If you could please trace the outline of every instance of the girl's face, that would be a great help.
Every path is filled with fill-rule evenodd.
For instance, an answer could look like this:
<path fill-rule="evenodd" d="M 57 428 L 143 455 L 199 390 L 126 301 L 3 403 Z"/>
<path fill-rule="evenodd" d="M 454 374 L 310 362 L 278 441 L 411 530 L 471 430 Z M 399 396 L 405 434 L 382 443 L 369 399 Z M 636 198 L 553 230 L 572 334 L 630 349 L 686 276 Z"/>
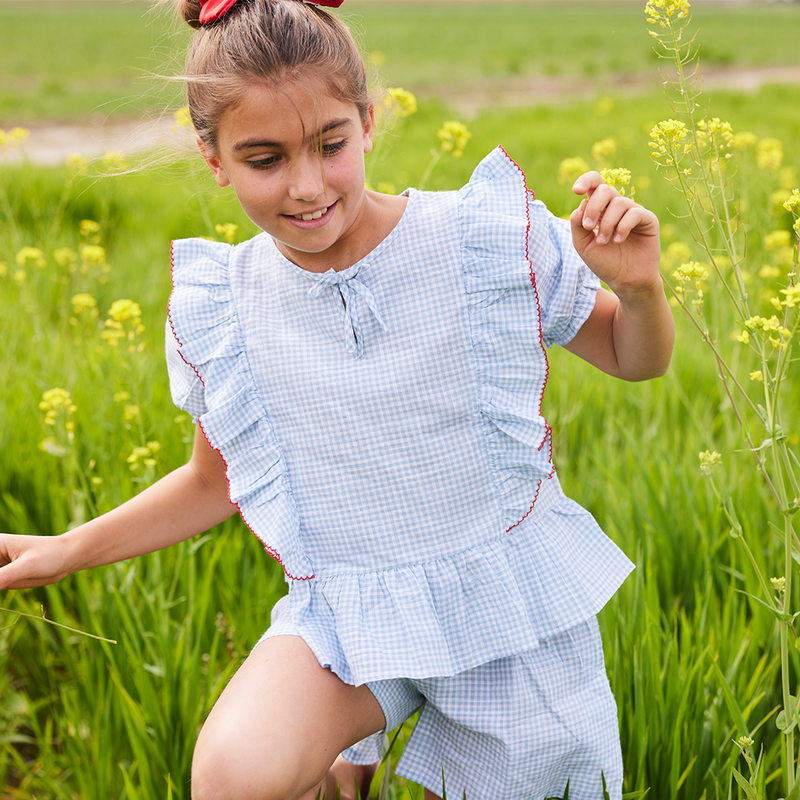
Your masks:
<path fill-rule="evenodd" d="M 365 229 L 372 221 L 374 203 L 369 202 L 365 188 L 364 155 L 371 151 L 374 121 L 372 108 L 367 123 L 363 123 L 356 106 L 334 99 L 316 80 L 308 84 L 285 83 L 279 92 L 255 83 L 247 85 L 240 102 L 223 113 L 218 130 L 218 151 L 215 155 L 204 154 L 218 184 L 223 187 L 231 184 L 245 213 L 258 227 L 272 236 L 283 254 L 297 264 L 313 271 L 344 268 L 354 253 L 359 253 Z"/>

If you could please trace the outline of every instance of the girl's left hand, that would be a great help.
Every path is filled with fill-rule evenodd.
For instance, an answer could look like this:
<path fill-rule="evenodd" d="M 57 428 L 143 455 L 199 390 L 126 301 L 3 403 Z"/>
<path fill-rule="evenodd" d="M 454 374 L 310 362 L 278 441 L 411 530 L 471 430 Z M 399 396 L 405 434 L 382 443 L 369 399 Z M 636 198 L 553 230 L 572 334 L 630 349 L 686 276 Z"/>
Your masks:
<path fill-rule="evenodd" d="M 584 261 L 596 275 L 616 291 L 630 289 L 652 288 L 656 283 L 660 284 L 660 247 L 659 224 L 655 215 L 629 198 L 623 196 L 614 188 L 604 183 L 599 173 L 593 170 L 580 176 L 572 189 L 577 195 L 587 195 L 570 217 L 574 247 Z"/>

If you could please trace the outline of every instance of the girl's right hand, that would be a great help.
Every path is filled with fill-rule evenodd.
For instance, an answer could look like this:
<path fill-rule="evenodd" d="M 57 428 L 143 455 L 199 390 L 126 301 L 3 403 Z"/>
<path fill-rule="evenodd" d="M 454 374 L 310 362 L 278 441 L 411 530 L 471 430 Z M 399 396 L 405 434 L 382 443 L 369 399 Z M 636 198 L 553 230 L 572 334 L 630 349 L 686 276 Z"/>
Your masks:
<path fill-rule="evenodd" d="M 60 536 L 39 536 L 0 534 L 0 590 L 30 588 L 54 583 L 71 573 L 68 548 Z"/>

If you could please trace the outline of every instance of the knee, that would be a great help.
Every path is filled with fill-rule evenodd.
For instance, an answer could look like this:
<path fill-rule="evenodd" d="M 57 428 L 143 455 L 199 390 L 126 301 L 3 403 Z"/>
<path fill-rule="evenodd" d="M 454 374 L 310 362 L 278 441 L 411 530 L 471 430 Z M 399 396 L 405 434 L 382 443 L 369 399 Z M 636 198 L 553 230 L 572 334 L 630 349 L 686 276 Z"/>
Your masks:
<path fill-rule="evenodd" d="M 264 752 L 242 743 L 240 739 L 234 737 L 222 742 L 211 742 L 207 738 L 198 742 L 193 758 L 191 784 L 191 800 L 297 800 L 308 787 L 305 787 L 299 764 L 293 764 L 291 759 L 281 757 L 277 754 Z"/>

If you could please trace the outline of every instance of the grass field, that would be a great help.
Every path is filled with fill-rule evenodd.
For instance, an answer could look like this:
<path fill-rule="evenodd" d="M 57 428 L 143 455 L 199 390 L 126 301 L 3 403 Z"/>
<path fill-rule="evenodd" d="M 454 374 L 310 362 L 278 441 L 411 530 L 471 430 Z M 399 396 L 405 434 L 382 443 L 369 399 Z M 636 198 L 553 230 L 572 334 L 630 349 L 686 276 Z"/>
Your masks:
<path fill-rule="evenodd" d="M 342 9 L 367 52 L 382 53 L 381 79 L 390 86 L 400 85 L 419 93 L 436 93 L 444 86 L 461 91 L 491 81 L 541 77 L 573 77 L 601 87 L 606 77 L 616 73 L 651 75 L 655 86 L 657 64 L 649 37 L 642 35 L 642 11 L 636 3 L 576 2 L 406 3 L 398 2 L 360 3 L 355 0 Z M 47 2 L 29 0 L 0 4 L 0 127 L 49 119 L 67 120 L 138 116 L 177 101 L 178 89 L 152 77 L 179 74 L 188 28 L 178 25 L 168 14 L 151 12 L 144 2 Z M 797 64 L 796 44 L 800 36 L 800 13 L 795 5 L 777 4 L 752 5 L 702 4 L 694 14 L 704 33 L 701 50 L 706 66 Z"/>
<path fill-rule="evenodd" d="M 641 384 L 615 382 L 555 347 L 543 410 L 554 430 L 556 464 L 566 492 L 593 512 L 603 527 L 637 564 L 637 570 L 600 615 L 609 674 L 618 703 L 628 793 L 649 788 L 652 800 L 747 797 L 731 775 L 748 768 L 734 740 L 749 734 L 759 755 L 763 800 L 784 797 L 785 759 L 775 721 L 780 704 L 777 630 L 770 612 L 740 590 L 757 593 L 755 572 L 699 469 L 698 453 L 709 448 L 724 454 L 717 480 L 725 496 L 734 497 L 755 563 L 768 576 L 782 575 L 782 545 L 771 527 L 780 521 L 758 479 L 713 362 L 686 318 L 675 310 L 678 339 L 672 367 L 664 378 Z M 237 242 L 255 232 L 230 195 L 217 189 L 201 171 L 177 159 L 170 165 L 107 179 L 26 165 L 0 167 L 0 311 L 3 327 L 0 368 L 6 384 L 0 408 L 0 530 L 50 535 L 114 506 L 186 460 L 193 426 L 170 402 L 162 353 L 170 239 L 215 234 L 215 223 L 237 223 Z M 54 587 L 0 595 L 0 605 L 36 615 L 119 641 L 113 646 L 41 622 L 0 614 L 0 799 L 186 798 L 195 733 L 226 681 L 269 623 L 270 607 L 285 590 L 281 571 L 240 523 L 231 521 L 196 540 L 146 558 L 74 575 Z M 517 75 L 570 74 L 601 79 L 613 70 L 656 72 L 640 6 L 477 4 L 388 4 L 354 4 L 346 13 L 365 20 L 367 48 L 384 52 L 386 83 L 415 89 Z M 166 62 L 165 28 L 143 24 L 141 5 L 32 3 L 0 5 L 0 128 L 20 121 L 83 117 L 97 109 L 150 109 L 164 97 L 143 99 L 135 71 Z M 678 242 L 702 258 L 681 217 L 680 199 L 653 167 L 648 140 L 652 124 L 673 114 L 660 89 L 633 101 L 617 96 L 516 110 L 487 109 L 468 123 L 473 136 L 462 159 L 442 159 L 427 185 L 435 190 L 460 186 L 484 154 L 501 142 L 528 174 L 530 186 L 559 215 L 573 207 L 571 191 L 556 178 L 563 158 L 580 157 L 593 165 L 592 144 L 612 136 L 617 142 L 613 165 L 630 168 L 638 199 L 662 219 L 664 250 Z M 792 63 L 800 16 L 795 5 L 706 6 L 695 9 L 698 42 L 722 64 Z M 800 87 L 768 86 L 755 93 L 717 92 L 703 97 L 704 109 L 731 122 L 733 129 L 784 141 L 783 169 L 800 169 Z M 370 163 L 370 179 L 400 188 L 417 183 L 438 143 L 436 132 L 452 111 L 433 98 L 385 133 Z M 758 271 L 775 257 L 764 237 L 792 222 L 774 212 L 770 197 L 792 173 L 758 168 L 752 150 L 737 156 L 736 186 L 743 201 L 754 302 L 768 315 L 767 280 Z M 757 366 L 752 352 L 730 339 L 735 323 L 726 315 L 721 288 L 711 279 L 706 298 L 719 347 L 744 375 Z M 114 300 L 139 302 L 145 331 L 133 334 L 134 352 L 108 346 L 99 328 Z M 71 440 L 63 416 L 49 427 L 39 406 L 43 392 L 55 386 L 69 390 L 75 407 Z M 790 433 L 796 434 L 800 392 L 795 361 L 784 401 Z M 422 791 L 393 776 L 386 797 L 421 800 Z M 71 300 L 78 292 L 91 294 L 97 305 L 78 312 Z M 97 236 L 106 260 L 77 254 Z M 20 53 L 36 51 L 40 64 L 25 68 Z M 16 260 L 24 247 L 40 248 L 40 257 Z M 97 221 L 100 231 L 79 230 L 85 219 Z M 22 91 L 13 77 L 37 76 Z M 153 463 L 131 457 L 145 446 Z M 37 48 L 20 46 L 35 29 Z M 402 728 L 396 750 L 409 736 L 410 723 Z M 665 277 L 676 265 L 665 256 Z M 798 652 L 792 649 L 795 686 Z"/>

